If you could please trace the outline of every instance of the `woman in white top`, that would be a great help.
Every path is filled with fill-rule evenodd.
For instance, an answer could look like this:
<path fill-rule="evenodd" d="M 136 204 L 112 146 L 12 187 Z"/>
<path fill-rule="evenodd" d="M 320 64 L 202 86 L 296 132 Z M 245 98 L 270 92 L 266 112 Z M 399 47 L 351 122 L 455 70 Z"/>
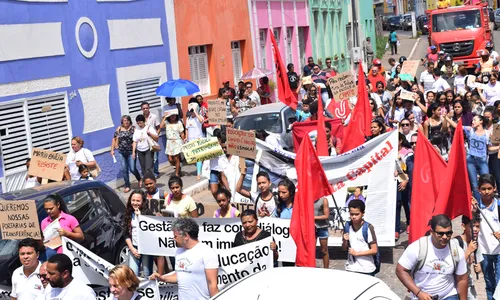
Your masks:
<path fill-rule="evenodd" d="M 490 75 L 489 82 L 485 87 L 484 90 L 479 88 L 480 87 L 477 88 L 482 101 L 486 106 L 493 106 L 495 102 L 495 101 L 500 100 L 500 83 L 498 83 L 497 78 L 498 80 L 498 75 L 494 73 Z"/>
<path fill-rule="evenodd" d="M 141 114 L 136 117 L 137 126 L 134 132 L 133 136 L 132 157 L 136 159 L 136 152 L 140 163 L 142 173 L 143 176 L 149 172 L 153 173 L 153 160 L 154 154 L 151 150 L 151 145 L 152 141 L 158 142 L 158 136 L 154 129 L 150 126 L 146 127 L 144 115 Z"/>
<path fill-rule="evenodd" d="M 188 110 L 186 122 L 187 136 L 187 141 L 189 142 L 201 138 L 206 137 L 202 129 L 202 125 L 204 121 L 203 117 L 199 113 L 200 108 L 196 99 L 197 98 L 190 98 L 188 106 Z M 196 163 L 197 171 L 197 180 L 200 180 L 202 169 L 203 162 L 201 161 Z"/>
<path fill-rule="evenodd" d="M 460 66 L 458 69 L 458 73 L 455 77 L 454 82 L 454 93 L 463 96 L 467 92 L 465 83 L 465 79 L 468 74 L 467 70 L 465 66 Z"/>
<path fill-rule="evenodd" d="M 119 265 L 112 268 L 109 273 L 108 281 L 111 295 L 106 299 L 111 300 L 138 300 L 142 298 L 136 290 L 139 286 L 139 280 L 132 270 L 128 266 L 124 265 Z"/>
<path fill-rule="evenodd" d="M 90 170 L 96 167 L 96 162 L 91 151 L 85 148 L 83 148 L 84 142 L 79 136 L 73 138 L 71 142 L 71 146 L 72 150 L 68 153 L 66 161 L 65 176 L 66 180 L 79 180 L 81 176 L 78 169 L 81 164 L 85 164 L 88 168 Z"/>

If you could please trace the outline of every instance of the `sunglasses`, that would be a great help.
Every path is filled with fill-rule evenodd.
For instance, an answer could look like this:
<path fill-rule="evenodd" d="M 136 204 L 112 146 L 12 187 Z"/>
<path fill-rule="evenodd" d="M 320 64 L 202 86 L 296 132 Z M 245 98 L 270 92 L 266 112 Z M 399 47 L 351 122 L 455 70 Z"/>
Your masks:
<path fill-rule="evenodd" d="M 401 126 L 406 127 L 410 126 L 410 124 L 408 123 L 402 123 Z"/>
<path fill-rule="evenodd" d="M 37 277 L 40 279 L 46 279 L 47 278 L 47 274 L 37 274 Z"/>
<path fill-rule="evenodd" d="M 441 237 L 445 235 L 449 237 L 451 237 L 453 233 L 453 231 L 442 232 L 434 231 L 439 237 Z"/>
<path fill-rule="evenodd" d="M 252 88 L 252 86 L 246 86 L 247 90 L 248 89 Z"/>
<path fill-rule="evenodd" d="M 412 146 L 416 145 L 416 142 L 410 142 L 411 147 Z"/>
<path fill-rule="evenodd" d="M 310 92 L 316 92 L 316 89 L 311 89 Z"/>

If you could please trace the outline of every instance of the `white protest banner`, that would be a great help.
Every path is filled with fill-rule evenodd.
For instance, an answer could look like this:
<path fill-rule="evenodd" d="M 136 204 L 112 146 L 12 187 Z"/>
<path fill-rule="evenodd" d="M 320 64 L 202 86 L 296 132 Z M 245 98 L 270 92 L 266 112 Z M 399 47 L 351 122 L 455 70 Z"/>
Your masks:
<path fill-rule="evenodd" d="M 98 299 L 105 299 L 110 295 L 108 283 L 109 271 L 114 265 L 103 259 L 84 247 L 73 241 L 64 237 L 63 238 L 63 253 L 67 255 L 71 260 L 73 264 L 72 276 L 81 282 L 85 284 L 97 285 L 102 287 L 94 288 Z M 140 284 L 137 291 L 142 297 L 142 299 L 160 300 L 161 299 L 157 281 L 153 281 L 139 278 L 140 280 Z"/>
<path fill-rule="evenodd" d="M 394 175 L 395 163 L 398 153 L 398 132 L 394 131 L 379 136 L 348 152 L 336 157 L 319 157 L 326 175 L 334 190 L 334 196 L 337 204 L 342 212 L 342 217 L 344 221 L 349 217 L 345 204 L 357 188 L 366 198 L 366 209 L 364 219 L 374 225 L 377 236 L 378 246 L 394 246 L 395 212 L 394 208 L 396 204 L 396 181 Z M 259 160 L 254 167 L 254 172 L 265 171 L 270 173 L 271 181 L 276 177 L 278 181 L 281 176 L 287 176 L 296 182 L 297 176 L 294 161 L 296 157 L 295 153 L 277 149 L 273 149 L 266 143 L 257 140 L 257 147 L 259 151 Z M 332 197 L 327 197 L 330 207 L 330 215 L 329 222 L 331 226 L 329 242 L 329 246 L 340 246 L 342 241 L 340 229 L 342 230 Z"/>
<path fill-rule="evenodd" d="M 138 225 L 138 249 L 139 253 L 143 254 L 167 256 L 175 256 L 176 246 L 171 226 L 175 218 L 140 215 Z M 196 218 L 195 220 L 199 226 L 199 240 L 203 242 L 219 253 L 223 250 L 231 249 L 236 234 L 243 230 L 240 219 L 236 218 Z M 259 227 L 264 230 L 268 231 L 276 241 L 280 252 L 279 261 L 284 261 L 295 262 L 295 256 L 296 248 L 289 231 L 290 220 L 285 220 L 277 218 L 264 218 L 259 220 Z"/>

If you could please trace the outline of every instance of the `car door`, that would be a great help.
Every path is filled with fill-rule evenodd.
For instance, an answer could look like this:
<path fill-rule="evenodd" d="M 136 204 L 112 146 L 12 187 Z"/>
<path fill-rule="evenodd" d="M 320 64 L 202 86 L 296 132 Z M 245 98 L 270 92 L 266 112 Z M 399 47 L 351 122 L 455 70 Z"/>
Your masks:
<path fill-rule="evenodd" d="M 112 257 L 112 251 L 114 230 L 106 205 L 97 189 L 91 189 L 76 192 L 63 198 L 66 203 L 70 214 L 74 216 L 79 222 L 85 237 L 85 239 L 81 244 L 96 254 L 109 261 L 114 261 Z"/>

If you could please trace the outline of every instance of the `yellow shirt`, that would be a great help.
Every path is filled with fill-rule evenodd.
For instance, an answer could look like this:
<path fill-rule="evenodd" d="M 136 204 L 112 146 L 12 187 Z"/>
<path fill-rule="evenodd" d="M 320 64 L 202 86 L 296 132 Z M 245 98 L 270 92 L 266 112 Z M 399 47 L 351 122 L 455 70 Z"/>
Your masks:
<path fill-rule="evenodd" d="M 168 209 L 177 211 L 179 215 L 179 217 L 189 217 L 191 216 L 191 212 L 197 209 L 196 204 L 193 198 L 192 198 L 188 195 L 183 195 L 183 197 L 181 200 L 177 201 L 173 199 L 168 204 L 169 200 L 170 199 L 166 199 L 165 207 Z"/>

